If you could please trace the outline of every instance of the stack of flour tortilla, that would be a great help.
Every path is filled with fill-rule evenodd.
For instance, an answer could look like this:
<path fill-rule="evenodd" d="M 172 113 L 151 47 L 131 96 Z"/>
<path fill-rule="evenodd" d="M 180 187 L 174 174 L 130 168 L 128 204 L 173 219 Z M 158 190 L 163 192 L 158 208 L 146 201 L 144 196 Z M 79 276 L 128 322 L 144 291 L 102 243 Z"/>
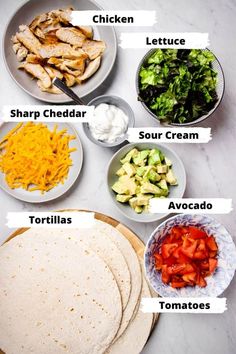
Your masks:
<path fill-rule="evenodd" d="M 94 227 L 87 229 L 30 229 L 12 239 L 0 247 L 0 349 L 7 354 L 33 353 L 42 354 L 68 353 L 73 354 L 98 354 L 103 353 L 116 354 L 137 354 L 141 352 L 150 334 L 155 317 L 151 314 L 144 314 L 140 309 L 140 301 L 142 297 L 152 297 L 141 268 L 140 260 L 130 242 L 117 229 L 106 223 L 96 219 Z"/>

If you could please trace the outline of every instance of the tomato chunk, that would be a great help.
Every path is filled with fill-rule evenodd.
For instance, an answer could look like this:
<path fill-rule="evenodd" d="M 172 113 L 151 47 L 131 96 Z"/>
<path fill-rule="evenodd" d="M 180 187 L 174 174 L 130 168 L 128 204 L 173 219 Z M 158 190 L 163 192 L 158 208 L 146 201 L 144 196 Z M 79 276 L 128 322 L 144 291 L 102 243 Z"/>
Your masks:
<path fill-rule="evenodd" d="M 166 244 L 162 245 L 161 250 L 162 257 L 165 259 L 169 257 L 170 257 L 170 256 L 178 246 L 178 244 L 176 243 L 172 243 L 170 244 Z"/>
<path fill-rule="evenodd" d="M 218 259 L 210 258 L 209 261 L 209 269 L 210 273 L 214 273 L 215 269 L 216 269 L 218 261 L 216 260 Z"/>
<path fill-rule="evenodd" d="M 213 236 L 209 236 L 211 237 L 208 237 L 206 241 L 208 248 L 212 251 L 217 251 L 218 249 L 218 247 Z"/>

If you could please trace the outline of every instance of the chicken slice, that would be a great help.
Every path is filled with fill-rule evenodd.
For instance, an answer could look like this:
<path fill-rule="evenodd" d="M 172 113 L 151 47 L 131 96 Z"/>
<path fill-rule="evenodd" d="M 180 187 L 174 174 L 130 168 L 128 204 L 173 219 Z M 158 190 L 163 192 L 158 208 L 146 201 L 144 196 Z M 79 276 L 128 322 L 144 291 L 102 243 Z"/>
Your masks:
<path fill-rule="evenodd" d="M 103 53 L 106 47 L 105 43 L 104 41 L 92 40 L 88 40 L 88 39 L 84 41 L 82 48 L 88 55 L 90 59 L 91 60 L 95 59 Z"/>
<path fill-rule="evenodd" d="M 51 18 L 58 18 L 61 23 L 68 25 L 70 22 L 71 17 L 71 13 L 73 9 L 72 7 L 68 7 L 70 8 L 55 10 L 53 10 L 48 13 L 48 17 Z"/>
<path fill-rule="evenodd" d="M 73 86 L 76 82 L 76 78 L 72 75 L 68 73 L 64 73 L 64 77 L 66 81 L 66 85 L 69 87 Z"/>
<path fill-rule="evenodd" d="M 42 58 L 61 57 L 71 56 L 78 57 L 85 54 L 81 49 L 75 50 L 77 49 L 72 48 L 69 44 L 63 43 L 55 43 L 57 44 L 43 45 L 42 45 L 39 51 L 39 52 L 42 57 Z"/>
<path fill-rule="evenodd" d="M 26 56 L 27 58 L 28 50 L 23 46 L 22 46 L 18 49 L 17 54 L 17 58 L 19 62 L 20 60 L 20 62 L 24 60 L 25 60 Z"/>
<path fill-rule="evenodd" d="M 77 78 L 81 81 L 84 81 L 91 77 L 98 69 L 100 66 L 101 60 L 101 56 L 98 57 L 89 63 L 83 74 Z"/>
<path fill-rule="evenodd" d="M 21 47 L 21 43 L 19 42 L 15 43 L 14 43 L 12 47 L 15 54 L 17 54 L 17 52 L 20 48 Z"/>
<path fill-rule="evenodd" d="M 78 47 L 82 47 L 83 43 L 86 38 L 84 34 L 78 29 L 71 27 L 63 27 L 56 31 L 56 36 L 62 41 Z"/>
<path fill-rule="evenodd" d="M 81 31 L 87 38 L 92 39 L 93 37 L 93 28 L 90 26 L 79 26 L 79 28 Z"/>
<path fill-rule="evenodd" d="M 41 91 L 46 92 L 48 92 L 54 94 L 62 94 L 62 91 L 55 86 L 56 85 L 52 85 L 49 87 L 45 87 L 41 80 L 39 80 L 38 79 L 37 84 Z"/>
<path fill-rule="evenodd" d="M 19 42 L 16 35 L 15 35 L 11 37 L 11 40 L 13 43 L 14 44 L 20 43 Z"/>
<path fill-rule="evenodd" d="M 43 67 L 39 64 L 35 64 L 24 62 L 26 63 L 22 63 L 19 67 L 19 69 L 23 69 L 29 73 L 34 77 L 39 79 L 42 83 L 45 88 L 49 88 L 51 85 L 51 81 L 50 77 Z"/>
<path fill-rule="evenodd" d="M 50 64 L 54 65 L 61 70 L 66 72 L 74 76 L 78 76 L 83 74 L 85 67 L 85 59 L 83 58 L 81 58 L 73 60 L 67 60 L 55 58 L 51 58 L 48 60 L 48 64 Z"/>
<path fill-rule="evenodd" d="M 26 60 L 27 63 L 38 64 L 42 64 L 42 58 L 41 58 L 38 56 L 34 54 L 31 53 L 27 55 Z"/>
<path fill-rule="evenodd" d="M 58 70 L 50 66 L 46 65 L 45 67 L 44 65 L 44 68 L 49 75 L 51 79 L 54 79 L 56 77 L 60 79 L 63 79 L 63 74 Z"/>
<path fill-rule="evenodd" d="M 39 15 L 36 17 L 34 19 L 29 26 L 29 27 L 32 31 L 41 24 L 41 23 L 46 21 L 47 19 L 47 13 L 42 13 L 44 14 Z"/>
<path fill-rule="evenodd" d="M 37 38 L 31 31 L 28 26 L 22 25 L 19 27 L 20 31 L 21 32 L 16 33 L 16 36 L 19 42 L 20 42 L 30 51 L 38 55 L 41 47 L 41 43 L 40 42 Z"/>

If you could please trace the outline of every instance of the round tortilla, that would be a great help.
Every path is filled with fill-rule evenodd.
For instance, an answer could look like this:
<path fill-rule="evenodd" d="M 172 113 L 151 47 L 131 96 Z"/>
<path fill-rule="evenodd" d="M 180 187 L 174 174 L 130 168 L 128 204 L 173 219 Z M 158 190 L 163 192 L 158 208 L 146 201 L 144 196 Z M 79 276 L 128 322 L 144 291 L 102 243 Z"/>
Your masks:
<path fill-rule="evenodd" d="M 124 257 L 121 252 L 116 245 L 106 234 L 102 233 L 99 229 L 95 228 L 88 228 L 84 229 L 71 229 L 68 231 L 71 236 L 73 236 L 75 240 L 80 240 L 83 242 L 101 257 L 109 267 L 113 274 L 117 282 L 120 291 L 122 303 L 122 308 L 125 309 L 127 305 L 130 296 L 131 290 L 131 278 L 128 266 Z M 53 233 L 57 232 L 57 230 L 53 229 L 52 230 Z"/>
<path fill-rule="evenodd" d="M 153 313 L 143 313 L 140 308 L 140 304 L 136 315 L 130 323 L 122 335 L 106 352 L 108 354 L 136 354 L 141 353 L 147 341 L 151 331 L 153 322 Z M 142 288 L 141 297 L 151 297 L 151 293 L 146 281 L 143 276 L 143 284 Z"/>
<path fill-rule="evenodd" d="M 120 293 L 113 275 L 104 261 L 81 241 L 77 243 L 70 239 L 66 230 L 62 230 L 56 235 L 49 235 L 46 229 L 32 229 L 14 238 L 0 247 L 0 348 L 8 354 L 40 354 L 44 353 L 51 354 L 69 353 L 92 354 L 104 353 L 113 340 L 118 330 L 122 315 L 122 309 Z"/>
<path fill-rule="evenodd" d="M 96 228 L 100 230 L 105 234 L 115 243 L 122 253 L 128 265 L 131 277 L 131 291 L 129 301 L 124 311 L 120 327 L 114 341 L 120 337 L 127 327 L 133 316 L 135 312 L 136 306 L 139 300 L 141 292 L 142 286 L 142 274 L 140 264 L 137 255 L 129 241 L 117 230 L 112 226 L 101 221 L 96 219 Z"/>

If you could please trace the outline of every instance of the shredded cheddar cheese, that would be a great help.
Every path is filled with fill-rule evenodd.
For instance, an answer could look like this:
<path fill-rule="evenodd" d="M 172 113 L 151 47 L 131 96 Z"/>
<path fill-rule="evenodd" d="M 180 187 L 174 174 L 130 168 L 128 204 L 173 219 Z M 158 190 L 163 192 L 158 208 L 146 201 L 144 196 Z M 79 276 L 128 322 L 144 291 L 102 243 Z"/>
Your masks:
<path fill-rule="evenodd" d="M 57 124 L 51 132 L 46 125 L 41 123 L 37 124 L 30 122 L 25 124 L 20 123 L 5 136 L 0 142 L 0 171 L 5 173 L 6 181 L 10 188 L 22 188 L 29 191 L 39 190 L 43 193 L 53 188 L 61 183 L 63 184 L 68 175 L 69 169 L 72 165 L 72 161 L 69 154 L 77 149 L 68 147 L 71 141 L 76 137 L 68 134 L 66 129 L 58 131 Z"/>

